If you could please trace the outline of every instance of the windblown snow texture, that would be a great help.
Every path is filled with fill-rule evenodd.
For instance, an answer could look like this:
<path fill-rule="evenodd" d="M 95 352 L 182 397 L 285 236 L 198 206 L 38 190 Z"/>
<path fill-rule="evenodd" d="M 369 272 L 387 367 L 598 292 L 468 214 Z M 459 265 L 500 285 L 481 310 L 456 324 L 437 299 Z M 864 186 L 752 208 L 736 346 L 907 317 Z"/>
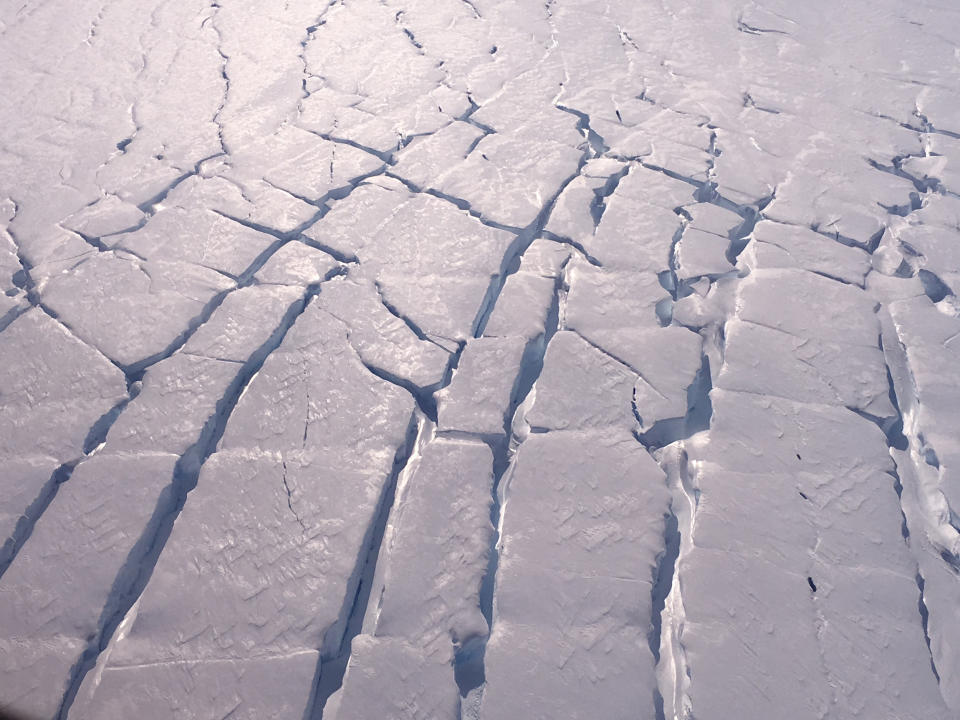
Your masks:
<path fill-rule="evenodd" d="M 21 0 L 0 10 L 0 518 L 0 713 L 64 720 L 262 720 L 732 720 L 949 720 L 960 715 L 960 6 L 941 1 L 633 0 Z"/>

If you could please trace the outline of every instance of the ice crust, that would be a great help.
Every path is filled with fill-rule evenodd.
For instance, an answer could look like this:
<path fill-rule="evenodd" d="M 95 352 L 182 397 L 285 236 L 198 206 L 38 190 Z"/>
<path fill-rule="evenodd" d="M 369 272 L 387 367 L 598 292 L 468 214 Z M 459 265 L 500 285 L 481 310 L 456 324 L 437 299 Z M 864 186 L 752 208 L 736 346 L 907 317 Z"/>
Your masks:
<path fill-rule="evenodd" d="M 960 717 L 960 16 L 949 3 L 852 0 L 839 3 L 546 0 L 125 1 L 47 0 L 0 7 L 0 63 L 9 100 L 0 110 L 0 715 L 77 720 L 312 720 L 717 719 L 951 720 Z"/>

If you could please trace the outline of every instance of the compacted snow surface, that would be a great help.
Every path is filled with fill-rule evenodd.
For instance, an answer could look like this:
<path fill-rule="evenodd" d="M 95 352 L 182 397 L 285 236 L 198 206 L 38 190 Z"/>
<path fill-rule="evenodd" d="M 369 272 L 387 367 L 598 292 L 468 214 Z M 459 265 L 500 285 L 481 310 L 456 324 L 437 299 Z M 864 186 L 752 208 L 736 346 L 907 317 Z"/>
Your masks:
<path fill-rule="evenodd" d="M 546 0 L 8 0 L 0 8 L 0 554 L 0 710 L 28 718 L 302 720 L 801 720 L 941 720 L 960 717 L 960 132 L 960 6 L 950 0 Z"/>

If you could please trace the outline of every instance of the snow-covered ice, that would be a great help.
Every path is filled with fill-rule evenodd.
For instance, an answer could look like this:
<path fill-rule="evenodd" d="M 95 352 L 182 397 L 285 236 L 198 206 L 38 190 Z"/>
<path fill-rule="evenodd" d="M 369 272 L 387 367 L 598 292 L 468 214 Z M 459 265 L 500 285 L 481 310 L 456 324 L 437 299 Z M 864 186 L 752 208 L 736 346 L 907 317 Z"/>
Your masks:
<path fill-rule="evenodd" d="M 960 8 L 938 1 L 620 0 L 177 0 L 26 0 L 0 9 L 0 294 L 0 716 L 67 719 L 465 720 L 958 719 L 960 708 Z"/>

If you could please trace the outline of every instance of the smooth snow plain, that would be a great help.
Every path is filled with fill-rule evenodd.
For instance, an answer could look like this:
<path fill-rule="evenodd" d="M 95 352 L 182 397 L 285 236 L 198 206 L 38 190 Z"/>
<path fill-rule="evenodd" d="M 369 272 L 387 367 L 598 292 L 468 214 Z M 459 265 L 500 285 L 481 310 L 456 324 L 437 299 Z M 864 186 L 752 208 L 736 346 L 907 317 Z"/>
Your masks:
<path fill-rule="evenodd" d="M 160 0 L 21 0 L 0 6 L 0 438 L 0 711 L 21 717 L 81 720 L 520 720 L 946 720 L 960 717 L 960 5 L 944 0 L 715 0 Z"/>

